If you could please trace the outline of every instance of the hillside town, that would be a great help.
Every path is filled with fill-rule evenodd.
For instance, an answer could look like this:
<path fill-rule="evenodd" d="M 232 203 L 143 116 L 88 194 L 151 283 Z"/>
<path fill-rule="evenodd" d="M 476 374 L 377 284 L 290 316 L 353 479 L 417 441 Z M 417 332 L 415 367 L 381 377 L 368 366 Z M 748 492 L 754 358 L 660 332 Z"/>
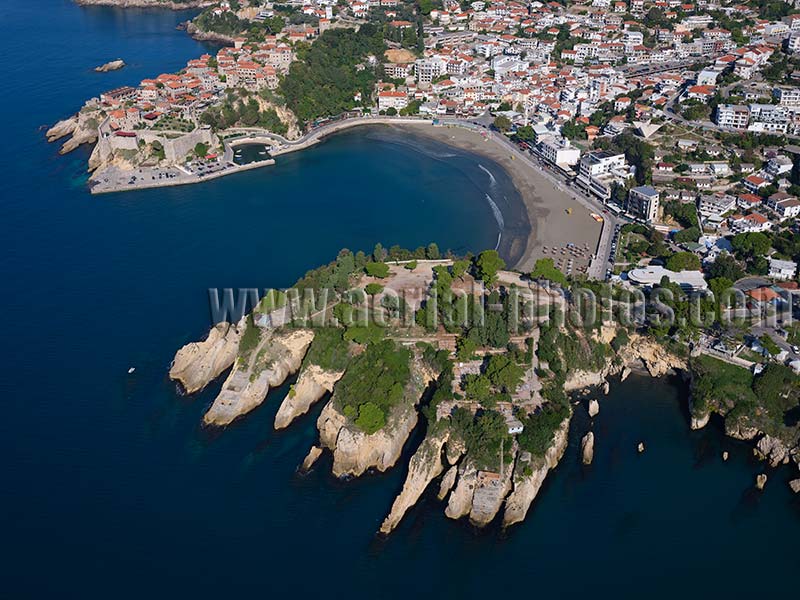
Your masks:
<path fill-rule="evenodd" d="M 278 154 L 336 120 L 381 116 L 461 123 L 499 134 L 569 193 L 584 198 L 604 227 L 608 245 L 598 251 L 606 278 L 629 285 L 657 286 L 665 279 L 689 292 L 715 289 L 748 275 L 756 284 L 750 302 L 775 306 L 796 285 L 800 240 L 796 219 L 800 212 L 800 58 L 800 9 L 786 2 L 665 1 L 493 2 L 362 0 L 277 3 L 233 0 L 212 5 L 188 25 L 193 34 L 226 42 L 223 48 L 192 60 L 178 73 L 162 74 L 133 86 L 113 89 L 88 102 L 76 118 L 98 141 L 90 163 L 96 182 L 134 187 L 149 176 L 155 185 L 219 175 L 236 169 L 232 139 L 261 131 L 267 138 L 262 161 Z M 552 250 L 554 266 L 564 267 L 564 259 Z"/>

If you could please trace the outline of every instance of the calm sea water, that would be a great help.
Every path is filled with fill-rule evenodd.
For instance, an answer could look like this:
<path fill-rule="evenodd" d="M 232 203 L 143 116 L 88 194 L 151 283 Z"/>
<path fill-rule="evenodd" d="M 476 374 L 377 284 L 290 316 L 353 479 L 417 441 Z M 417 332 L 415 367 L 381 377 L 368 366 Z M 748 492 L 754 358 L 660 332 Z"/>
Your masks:
<path fill-rule="evenodd" d="M 315 436 L 314 413 L 288 432 L 277 434 L 270 427 L 283 390 L 276 390 L 260 410 L 217 436 L 198 426 L 219 385 L 192 399 L 178 396 L 165 374 L 176 347 L 203 334 L 209 324 L 205 288 L 286 285 L 342 247 L 369 248 L 376 242 L 414 246 L 432 241 L 462 251 L 494 247 L 500 230 L 484 195 L 489 189 L 473 157 L 379 129 L 336 137 L 310 152 L 284 157 L 275 167 L 192 187 L 95 197 L 84 190 L 86 149 L 62 158 L 37 129 L 75 111 L 89 94 L 178 68 L 204 48 L 173 27 L 189 14 L 76 7 L 68 0 L 7 0 L 0 5 L 2 101 L 6 146 L 0 198 L 0 277 L 4 282 L 4 347 L 0 385 L 5 411 L 0 427 L 3 480 L 0 508 L 4 544 L 2 598 L 219 597 L 224 594 L 323 594 L 327 597 L 482 596 L 504 593 L 558 597 L 614 594 L 620 597 L 785 594 L 797 577 L 800 513 L 786 486 L 787 471 L 774 471 L 762 496 L 750 492 L 758 466 L 747 447 L 723 439 L 715 428 L 693 433 L 686 427 L 685 392 L 678 384 L 635 378 L 615 387 L 595 421 L 597 457 L 591 469 L 578 464 L 578 443 L 589 422 L 579 407 L 566 458 L 545 486 L 527 521 L 504 535 L 494 529 L 480 532 L 446 519 L 436 498 L 426 497 L 387 541 L 373 536 L 404 479 L 405 463 L 389 473 L 343 484 L 330 478 L 328 458 L 307 478 L 294 473 Z M 119 56 L 131 65 L 122 71 L 98 76 L 90 68 Z M 502 173 L 496 173 L 498 205 L 514 200 Z M 634 450 L 640 438 L 648 444 L 644 456 Z M 724 448 L 733 454 L 726 464 L 718 458 Z"/>

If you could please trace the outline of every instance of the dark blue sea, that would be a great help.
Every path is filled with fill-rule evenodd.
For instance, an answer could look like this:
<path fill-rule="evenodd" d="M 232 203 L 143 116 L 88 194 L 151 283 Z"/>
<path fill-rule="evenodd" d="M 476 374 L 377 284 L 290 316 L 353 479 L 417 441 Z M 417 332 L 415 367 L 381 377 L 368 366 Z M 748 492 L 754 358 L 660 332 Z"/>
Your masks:
<path fill-rule="evenodd" d="M 764 494 L 752 492 L 755 475 L 764 467 L 753 460 L 749 447 L 723 438 L 716 423 L 699 433 L 687 427 L 685 388 L 679 382 L 635 377 L 613 387 L 596 420 L 597 458 L 589 469 L 578 464 L 579 440 L 589 425 L 585 410 L 578 406 L 566 457 L 547 481 L 526 522 L 504 534 L 494 528 L 479 532 L 444 517 L 443 506 L 428 494 L 387 541 L 374 535 L 403 482 L 406 459 L 389 473 L 342 483 L 331 478 L 328 457 L 307 477 L 298 476 L 295 469 L 315 439 L 315 411 L 286 433 L 272 432 L 273 415 L 287 388 L 275 390 L 259 410 L 219 434 L 202 429 L 199 422 L 220 384 L 195 397 L 180 396 L 166 375 L 177 347 L 204 335 L 209 326 L 207 287 L 284 287 L 343 247 L 369 250 L 377 242 L 413 247 L 432 241 L 461 253 L 495 247 L 501 230 L 484 196 L 491 191 L 501 209 L 514 213 L 514 190 L 496 165 L 480 162 L 499 178 L 492 189 L 475 156 L 386 129 L 356 131 L 332 138 L 308 152 L 282 157 L 277 165 L 202 185 L 93 197 L 85 186 L 88 147 L 61 157 L 40 128 L 76 111 L 87 96 L 175 69 L 208 48 L 174 28 L 192 13 L 78 7 L 68 0 L 0 1 L 3 142 L 0 206 L 0 280 L 4 281 L 0 393 L 4 408 L 0 426 L 2 573 L 0 598 L 214 598 L 231 597 L 420 598 L 516 596 L 554 598 L 790 597 L 798 582 L 800 509 L 787 488 L 788 469 L 771 470 Z M 109 74 L 93 74 L 92 67 L 122 57 L 130 66 Z M 645 454 L 635 452 L 640 439 L 648 445 Z"/>

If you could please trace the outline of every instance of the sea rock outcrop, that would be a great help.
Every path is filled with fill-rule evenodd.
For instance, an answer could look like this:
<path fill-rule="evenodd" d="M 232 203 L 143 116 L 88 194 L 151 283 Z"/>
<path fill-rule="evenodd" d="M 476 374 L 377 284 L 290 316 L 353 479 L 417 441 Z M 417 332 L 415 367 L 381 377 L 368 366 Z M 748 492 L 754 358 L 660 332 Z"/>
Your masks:
<path fill-rule="evenodd" d="M 169 372 L 170 378 L 181 383 L 186 392 L 190 394 L 201 390 L 209 383 L 215 379 L 233 364 L 238 351 L 244 320 L 235 326 L 225 322 L 219 323 L 211 329 L 206 339 L 201 342 L 192 342 L 182 347 L 176 354 Z"/>
<path fill-rule="evenodd" d="M 767 480 L 767 475 L 762 473 L 757 475 L 756 480 L 756 487 L 759 491 L 763 490 L 766 484 Z"/>
<path fill-rule="evenodd" d="M 599 406 L 599 402 L 595 399 L 590 399 L 588 406 L 588 413 L 591 418 L 594 418 L 598 414 L 600 409 Z"/>
<path fill-rule="evenodd" d="M 240 357 L 223 385 L 221 392 L 205 415 L 203 420 L 206 425 L 224 426 L 259 406 L 265 399 L 269 389 L 283 383 L 289 375 L 297 371 L 300 367 L 304 356 L 314 336 L 313 331 L 306 329 L 292 329 L 284 331 L 265 330 L 262 334 L 258 347 L 251 352 L 247 361 Z"/>
<path fill-rule="evenodd" d="M 788 463 L 789 459 L 789 450 L 783 442 L 777 438 L 765 434 L 758 442 L 754 451 L 755 455 L 762 460 L 767 460 L 772 467 L 776 467 L 783 463 Z"/>
<path fill-rule="evenodd" d="M 800 493 L 800 478 L 792 480 L 789 483 L 790 488 L 793 492 L 797 494 Z"/>
<path fill-rule="evenodd" d="M 275 417 L 274 426 L 276 430 L 288 427 L 295 419 L 304 414 L 327 393 L 332 392 L 335 384 L 343 376 L 343 371 L 333 372 L 324 370 L 317 365 L 310 365 L 301 371 L 296 383 L 284 399 Z"/>
<path fill-rule="evenodd" d="M 312 446 L 308 453 L 304 459 L 302 464 L 299 470 L 304 473 L 309 471 L 313 466 L 316 462 L 322 453 L 322 449 L 317 446 Z"/>
<path fill-rule="evenodd" d="M 514 487 L 506 499 L 503 523 L 504 527 L 523 521 L 533 501 L 538 494 L 549 471 L 557 466 L 567 447 L 569 426 L 571 414 L 560 425 L 553 436 L 553 442 L 546 452 L 543 458 L 533 458 L 530 464 L 518 460 L 515 468 Z M 526 470 L 525 466 L 530 466 L 530 473 Z"/>
<path fill-rule="evenodd" d="M 73 133 L 78 125 L 78 115 L 73 116 L 60 121 L 47 130 L 46 137 L 48 142 L 53 142 Z"/>
<path fill-rule="evenodd" d="M 103 73 L 118 70 L 123 68 L 127 65 L 122 59 L 117 59 L 108 62 L 100 66 L 94 68 L 95 72 Z"/>
<path fill-rule="evenodd" d="M 589 465 L 593 462 L 594 452 L 594 434 L 590 431 L 583 437 L 581 441 L 582 461 L 584 465 Z"/>
<path fill-rule="evenodd" d="M 458 469 L 458 465 L 452 465 L 446 472 L 442 478 L 437 496 L 438 500 L 443 500 L 454 486 L 456 480 Z"/>
<path fill-rule="evenodd" d="M 442 473 L 444 466 L 442 459 L 442 452 L 450 433 L 450 429 L 441 425 L 425 438 L 409 462 L 408 473 L 401 492 L 395 499 L 390 512 L 380 527 L 380 533 L 388 534 L 396 527 L 405 514 L 418 500 L 429 484 Z"/>
<path fill-rule="evenodd" d="M 97 110 L 82 109 L 79 113 L 69 118 L 58 122 L 46 132 L 47 140 L 51 142 L 70 135 L 70 139 L 65 142 L 59 151 L 60 154 L 65 154 L 73 150 L 82 144 L 96 142 L 98 135 L 97 127 L 98 128 L 99 123 Z"/>

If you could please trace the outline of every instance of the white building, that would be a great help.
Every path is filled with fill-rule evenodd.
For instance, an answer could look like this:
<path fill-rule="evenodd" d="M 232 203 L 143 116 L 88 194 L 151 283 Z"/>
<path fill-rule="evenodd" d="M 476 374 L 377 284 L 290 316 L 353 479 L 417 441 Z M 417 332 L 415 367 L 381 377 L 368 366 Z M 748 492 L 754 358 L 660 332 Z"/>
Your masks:
<path fill-rule="evenodd" d="M 787 107 L 769 104 L 749 104 L 751 120 L 748 130 L 758 132 L 769 132 L 786 133 L 788 126 Z"/>
<path fill-rule="evenodd" d="M 792 107 L 796 107 L 800 106 L 800 88 L 775 88 L 774 93 L 778 100 L 781 106 Z"/>
<path fill-rule="evenodd" d="M 770 259 L 769 262 L 769 277 L 782 280 L 789 280 L 795 278 L 797 271 L 797 265 L 795 262 L 786 260 Z"/>
<path fill-rule="evenodd" d="M 569 140 L 565 138 L 548 136 L 543 136 L 539 144 L 539 150 L 543 158 L 551 164 L 562 166 L 574 166 L 580 161 L 580 150 L 570 144 Z"/>
<path fill-rule="evenodd" d="M 405 92 L 395 91 L 387 91 L 389 90 L 379 92 L 378 97 L 378 106 L 379 110 L 386 110 L 393 108 L 397 110 L 404 108 L 408 105 L 408 97 Z"/>
<path fill-rule="evenodd" d="M 646 287 L 650 287 L 660 284 L 663 277 L 667 277 L 671 283 L 677 284 L 683 289 L 687 291 L 707 290 L 707 284 L 701 271 L 683 271 L 677 272 L 669 270 L 661 266 L 649 266 L 630 270 L 627 275 L 629 282 Z"/>

